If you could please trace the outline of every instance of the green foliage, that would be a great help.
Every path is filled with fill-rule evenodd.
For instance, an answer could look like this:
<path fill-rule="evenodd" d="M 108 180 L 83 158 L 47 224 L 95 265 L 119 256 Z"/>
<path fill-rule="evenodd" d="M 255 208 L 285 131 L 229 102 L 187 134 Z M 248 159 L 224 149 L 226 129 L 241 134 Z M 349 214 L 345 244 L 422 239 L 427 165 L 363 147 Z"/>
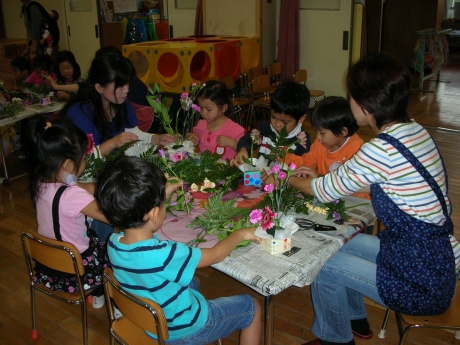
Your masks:
<path fill-rule="evenodd" d="M 289 210 L 293 210 L 297 213 L 308 215 L 308 210 L 305 206 L 305 202 L 311 202 L 314 198 L 313 196 L 300 192 L 289 185 L 283 192 L 282 196 L 283 204 L 281 210 L 287 211 Z M 263 209 L 267 206 L 272 207 L 272 201 L 270 197 L 267 197 L 252 207 L 252 209 Z"/>
<path fill-rule="evenodd" d="M 198 233 L 196 238 L 187 243 L 188 246 L 196 247 L 201 243 L 206 241 L 205 237 L 209 235 L 216 234 L 219 241 L 229 236 L 234 231 L 239 229 L 254 226 L 249 223 L 248 216 L 251 210 L 244 208 L 239 208 L 235 206 L 237 199 L 232 199 L 224 202 L 222 201 L 223 193 L 219 193 L 209 198 L 207 205 L 204 206 L 205 210 L 204 214 L 196 217 L 187 227 L 198 229 Z M 243 241 L 237 246 L 247 246 L 251 241 Z"/>

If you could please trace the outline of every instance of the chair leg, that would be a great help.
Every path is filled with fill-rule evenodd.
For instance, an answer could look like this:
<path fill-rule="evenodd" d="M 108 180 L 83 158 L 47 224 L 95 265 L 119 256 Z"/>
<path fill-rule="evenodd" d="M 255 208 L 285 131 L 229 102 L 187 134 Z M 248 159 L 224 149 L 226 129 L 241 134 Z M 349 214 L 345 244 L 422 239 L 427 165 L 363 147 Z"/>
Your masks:
<path fill-rule="evenodd" d="M 84 297 L 81 304 L 82 321 L 83 333 L 83 340 L 85 345 L 89 344 L 88 343 L 88 337 L 87 318 L 87 313 L 86 300 Z"/>
<path fill-rule="evenodd" d="M 455 338 L 459 340 L 460 340 L 460 330 L 457 330 L 455 333 Z"/>
<path fill-rule="evenodd" d="M 33 286 L 31 284 L 30 286 L 31 306 L 32 326 L 32 339 L 34 339 L 34 340 L 38 338 L 38 332 L 36 328 L 36 322 L 35 303 L 35 290 Z"/>
<path fill-rule="evenodd" d="M 391 312 L 391 309 L 388 308 L 386 311 L 383 322 L 381 328 L 380 333 L 379 331 L 378 337 L 382 339 L 385 338 L 385 335 L 387 323 Z"/>

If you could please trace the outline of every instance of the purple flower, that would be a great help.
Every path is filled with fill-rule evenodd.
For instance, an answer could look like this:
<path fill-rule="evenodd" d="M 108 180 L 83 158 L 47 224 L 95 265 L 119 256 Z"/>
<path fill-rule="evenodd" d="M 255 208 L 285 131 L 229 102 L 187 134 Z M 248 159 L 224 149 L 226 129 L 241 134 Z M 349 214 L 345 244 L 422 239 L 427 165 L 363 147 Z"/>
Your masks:
<path fill-rule="evenodd" d="M 159 153 L 162 158 L 163 158 L 167 157 L 165 156 L 165 152 L 162 148 L 161 150 L 160 148 Z"/>
<path fill-rule="evenodd" d="M 284 171 L 280 171 L 278 175 L 278 178 L 281 179 L 285 179 L 287 175 Z"/>
<path fill-rule="evenodd" d="M 289 169 L 294 170 L 296 169 L 296 164 L 295 163 L 291 163 L 290 165 L 289 163 Z"/>
<path fill-rule="evenodd" d="M 339 212 L 335 211 L 334 211 L 332 215 L 336 220 L 341 220 L 342 218 Z"/>
<path fill-rule="evenodd" d="M 336 205 L 341 201 L 337 199 L 338 200 L 334 200 L 332 203 L 335 205 Z"/>
<path fill-rule="evenodd" d="M 272 184 L 266 184 L 265 186 L 264 184 L 263 190 L 268 193 L 271 193 L 274 189 L 274 185 Z"/>
<path fill-rule="evenodd" d="M 251 212 L 249 215 L 250 219 L 249 220 L 251 224 L 255 224 L 262 220 L 262 210 L 260 209 L 256 209 L 252 211 Z"/>
<path fill-rule="evenodd" d="M 268 171 L 272 174 L 273 173 L 275 174 L 280 172 L 280 167 L 279 165 L 275 165 Z"/>
<path fill-rule="evenodd" d="M 192 109 L 196 111 L 196 112 L 200 112 L 200 107 L 198 105 L 194 104 L 192 104 Z"/>

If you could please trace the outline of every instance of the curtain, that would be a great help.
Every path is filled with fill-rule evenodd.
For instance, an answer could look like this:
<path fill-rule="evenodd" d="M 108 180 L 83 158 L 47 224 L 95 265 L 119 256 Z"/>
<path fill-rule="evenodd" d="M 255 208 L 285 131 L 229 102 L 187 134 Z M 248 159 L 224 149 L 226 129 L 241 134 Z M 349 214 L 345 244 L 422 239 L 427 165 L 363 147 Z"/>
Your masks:
<path fill-rule="evenodd" d="M 202 0 L 198 0 L 197 4 L 195 20 L 194 33 L 194 35 L 203 35 L 203 7 Z"/>
<path fill-rule="evenodd" d="M 299 10 L 299 0 L 281 0 L 280 7 L 279 30 L 278 42 L 277 61 L 281 62 L 283 67 L 282 72 L 282 79 L 292 79 L 293 74 L 299 69 Z"/>

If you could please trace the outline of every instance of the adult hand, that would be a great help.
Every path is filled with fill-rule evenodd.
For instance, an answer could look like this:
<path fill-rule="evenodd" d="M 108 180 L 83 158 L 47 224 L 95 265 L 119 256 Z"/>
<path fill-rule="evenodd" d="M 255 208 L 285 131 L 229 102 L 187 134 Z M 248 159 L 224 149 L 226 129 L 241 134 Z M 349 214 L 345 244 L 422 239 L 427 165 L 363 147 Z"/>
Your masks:
<path fill-rule="evenodd" d="M 166 199 L 168 199 L 172 194 L 175 191 L 183 185 L 183 181 L 179 179 L 176 177 L 169 177 L 167 180 L 167 182 L 165 188 Z"/>
<path fill-rule="evenodd" d="M 237 153 L 231 163 L 238 167 L 242 164 L 244 164 L 244 162 L 243 157 L 248 158 L 248 152 L 246 148 L 241 148 L 239 152 Z"/>
<path fill-rule="evenodd" d="M 163 134 L 159 135 L 153 135 L 152 138 L 151 142 L 152 146 L 159 145 L 163 146 L 168 144 L 174 142 L 174 138 L 172 135 L 168 134 Z"/>
<path fill-rule="evenodd" d="M 185 137 L 187 141 L 188 140 L 194 143 L 194 145 L 198 145 L 199 143 L 199 139 L 198 135 L 197 135 L 193 133 L 187 133 Z"/>
<path fill-rule="evenodd" d="M 115 147 L 113 148 L 119 148 L 125 144 L 129 142 L 135 141 L 138 140 L 137 134 L 136 136 L 135 134 L 128 132 L 122 132 L 110 140 L 113 140 L 113 144 Z"/>
<path fill-rule="evenodd" d="M 293 172 L 293 176 L 300 177 L 316 178 L 320 176 L 319 175 L 316 169 L 307 167 L 306 166 L 302 166 L 298 168 Z"/>
<path fill-rule="evenodd" d="M 243 232 L 243 240 L 249 240 L 256 241 L 260 244 L 262 240 L 262 239 L 254 235 L 256 228 L 243 228 L 236 231 L 238 231 Z"/>

